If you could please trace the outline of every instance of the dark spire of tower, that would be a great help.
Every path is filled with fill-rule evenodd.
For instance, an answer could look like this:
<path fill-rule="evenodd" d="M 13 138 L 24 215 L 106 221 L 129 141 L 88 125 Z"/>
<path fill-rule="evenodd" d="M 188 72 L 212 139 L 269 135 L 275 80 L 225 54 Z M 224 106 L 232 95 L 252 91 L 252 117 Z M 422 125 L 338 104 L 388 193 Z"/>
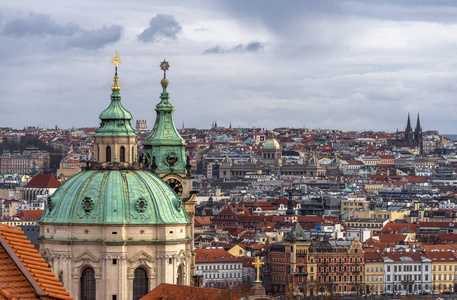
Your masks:
<path fill-rule="evenodd" d="M 419 148 L 419 152 L 422 157 L 424 154 L 423 148 L 423 144 L 422 129 L 420 123 L 420 118 L 418 113 L 417 122 L 417 123 L 414 134 L 414 141 L 417 145 Z"/>
<path fill-rule="evenodd" d="M 416 132 L 418 131 L 422 131 L 420 123 L 420 117 L 418 112 L 417 120 L 416 129 L 415 128 Z"/>
<path fill-rule="evenodd" d="M 405 142 L 407 142 L 409 143 L 413 141 L 413 134 L 410 119 L 410 114 L 408 113 L 407 125 L 405 131 Z"/>

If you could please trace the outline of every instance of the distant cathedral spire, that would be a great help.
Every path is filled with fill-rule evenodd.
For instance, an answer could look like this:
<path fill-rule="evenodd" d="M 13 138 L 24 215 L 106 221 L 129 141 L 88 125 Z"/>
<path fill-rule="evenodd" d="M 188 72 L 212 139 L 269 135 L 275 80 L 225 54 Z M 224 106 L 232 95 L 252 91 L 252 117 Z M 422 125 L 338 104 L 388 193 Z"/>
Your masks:
<path fill-rule="evenodd" d="M 409 143 L 413 142 L 413 133 L 410 120 L 410 114 L 408 113 L 407 125 L 405 131 L 405 142 Z"/>
<path fill-rule="evenodd" d="M 417 122 L 414 134 L 414 141 L 417 145 L 419 148 L 419 152 L 422 157 L 424 155 L 423 144 L 422 129 L 420 124 L 420 120 L 419 113 L 417 117 Z"/>

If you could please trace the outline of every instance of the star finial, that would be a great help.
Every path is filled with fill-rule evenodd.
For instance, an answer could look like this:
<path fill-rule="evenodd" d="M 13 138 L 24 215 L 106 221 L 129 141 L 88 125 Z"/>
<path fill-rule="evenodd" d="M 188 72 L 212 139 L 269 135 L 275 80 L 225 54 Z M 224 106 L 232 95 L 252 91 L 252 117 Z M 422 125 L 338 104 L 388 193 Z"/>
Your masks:
<path fill-rule="evenodd" d="M 166 78 L 166 72 L 169 68 L 169 64 L 165 59 L 163 60 L 165 61 L 161 62 L 160 67 L 164 72 L 164 78 Z"/>
<path fill-rule="evenodd" d="M 119 57 L 117 51 L 116 53 L 112 60 L 111 59 L 111 63 L 115 65 L 116 69 L 118 66 L 118 65 L 122 63 Z"/>

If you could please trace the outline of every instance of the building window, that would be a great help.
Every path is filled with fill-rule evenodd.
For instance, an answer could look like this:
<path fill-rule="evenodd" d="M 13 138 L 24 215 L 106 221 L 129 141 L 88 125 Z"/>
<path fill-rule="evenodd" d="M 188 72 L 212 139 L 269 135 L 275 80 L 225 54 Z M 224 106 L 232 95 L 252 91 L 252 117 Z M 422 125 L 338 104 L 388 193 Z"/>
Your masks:
<path fill-rule="evenodd" d="M 125 148 L 126 147 L 122 146 L 120 148 L 120 162 L 125 162 Z"/>
<path fill-rule="evenodd" d="M 96 298 L 96 290 L 95 273 L 93 269 L 91 268 L 85 268 L 82 273 L 80 279 L 80 288 L 81 300 L 95 300 Z"/>
<path fill-rule="evenodd" d="M 133 290 L 133 300 L 138 300 L 144 296 L 148 293 L 148 278 L 146 270 L 142 268 L 138 268 L 134 271 Z"/>
<path fill-rule="evenodd" d="M 111 162 L 111 148 L 109 145 L 106 149 L 106 162 Z"/>

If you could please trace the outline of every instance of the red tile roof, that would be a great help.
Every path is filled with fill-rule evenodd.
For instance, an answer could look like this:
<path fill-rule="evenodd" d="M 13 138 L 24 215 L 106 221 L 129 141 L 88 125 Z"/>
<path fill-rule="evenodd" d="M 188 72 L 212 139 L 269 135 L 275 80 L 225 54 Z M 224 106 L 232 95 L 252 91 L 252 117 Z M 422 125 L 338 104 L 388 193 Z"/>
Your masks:
<path fill-rule="evenodd" d="M 427 256 L 432 260 L 432 264 L 434 262 L 455 262 L 457 261 L 457 257 L 455 256 L 453 252 L 449 251 L 426 251 Z"/>
<path fill-rule="evenodd" d="M 3 299 L 37 299 L 36 295 L 43 296 L 47 296 L 51 299 L 58 299 L 71 300 L 73 299 L 63 286 L 41 256 L 19 228 L 0 224 L 0 294 Z"/>
<path fill-rule="evenodd" d="M 387 223 L 383 228 L 381 231 L 384 233 L 395 233 L 393 234 L 402 233 L 408 233 L 409 230 L 407 229 L 409 228 L 412 232 L 417 232 L 417 229 L 416 224 L 408 223 Z M 407 227 L 409 227 L 408 228 L 404 228 Z"/>
<path fill-rule="evenodd" d="M 209 217 L 202 217 L 194 216 L 194 225 L 195 227 L 206 226 L 211 226 L 212 224 L 212 223 Z"/>
<path fill-rule="evenodd" d="M 231 291 L 226 289 L 224 290 L 220 289 L 195 287 L 180 285 L 175 285 L 162 283 L 146 295 L 141 300 L 195 300 L 203 299 L 208 300 L 230 299 L 230 293 L 233 300 L 239 299 L 245 296 L 244 293 Z"/>
<path fill-rule="evenodd" d="M 241 262 L 241 259 L 238 258 L 234 256 L 225 250 L 223 249 L 195 249 L 195 263 L 201 263 L 222 262 Z"/>
<path fill-rule="evenodd" d="M 45 174 L 40 174 L 35 176 L 29 181 L 25 187 L 48 188 L 58 188 L 61 184 L 53 175 Z"/>
<path fill-rule="evenodd" d="M 14 216 L 15 217 L 17 217 L 22 220 L 35 219 L 40 219 L 44 211 L 45 210 L 22 210 L 21 212 Z"/>

